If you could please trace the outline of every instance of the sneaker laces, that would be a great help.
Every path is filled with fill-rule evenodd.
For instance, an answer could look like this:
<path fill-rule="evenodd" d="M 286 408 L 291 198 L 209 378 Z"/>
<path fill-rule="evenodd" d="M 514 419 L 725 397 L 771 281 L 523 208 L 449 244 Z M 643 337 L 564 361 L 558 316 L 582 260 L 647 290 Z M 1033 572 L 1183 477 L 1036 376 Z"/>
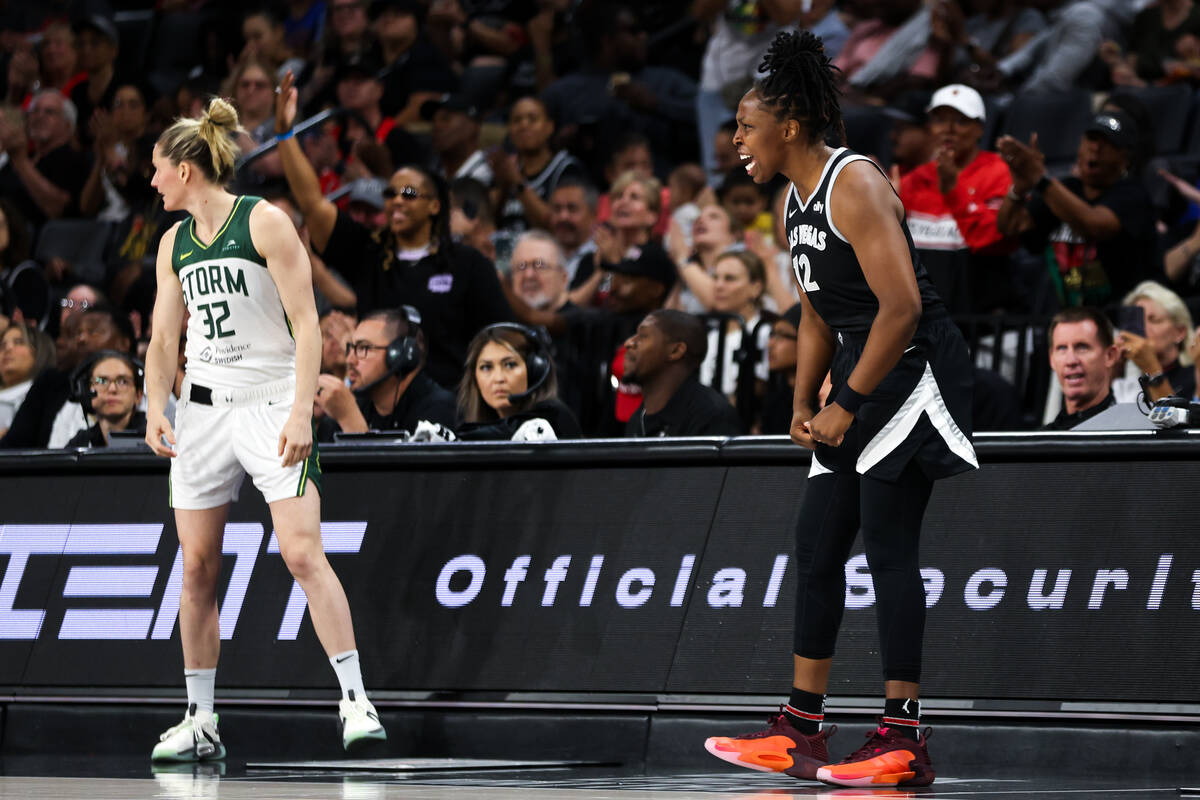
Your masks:
<path fill-rule="evenodd" d="M 878 727 L 866 734 L 867 742 L 844 759 L 845 762 L 854 762 L 875 756 L 883 750 L 883 746 L 886 742 L 886 736 L 888 729 L 883 727 Z"/>

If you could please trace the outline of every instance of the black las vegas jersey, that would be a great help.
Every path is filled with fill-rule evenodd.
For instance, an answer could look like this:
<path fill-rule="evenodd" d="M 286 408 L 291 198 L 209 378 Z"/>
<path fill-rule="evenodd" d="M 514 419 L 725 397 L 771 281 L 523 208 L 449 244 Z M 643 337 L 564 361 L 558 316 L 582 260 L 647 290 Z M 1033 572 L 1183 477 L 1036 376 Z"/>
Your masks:
<path fill-rule="evenodd" d="M 801 199 L 795 185 L 791 185 L 788 193 L 786 227 L 795 278 L 815 310 L 832 330 L 866 334 L 877 315 L 878 301 L 867 282 L 854 251 L 833 223 L 828 207 L 831 190 L 841 170 L 852 161 L 863 160 L 877 166 L 865 156 L 841 147 L 831 155 L 824 168 L 818 185 L 806 202 Z M 937 311 L 944 313 L 944 307 L 920 261 L 907 225 L 902 224 L 923 305 L 923 317 Z M 840 202 L 847 202 L 847 194 L 839 195 Z"/>

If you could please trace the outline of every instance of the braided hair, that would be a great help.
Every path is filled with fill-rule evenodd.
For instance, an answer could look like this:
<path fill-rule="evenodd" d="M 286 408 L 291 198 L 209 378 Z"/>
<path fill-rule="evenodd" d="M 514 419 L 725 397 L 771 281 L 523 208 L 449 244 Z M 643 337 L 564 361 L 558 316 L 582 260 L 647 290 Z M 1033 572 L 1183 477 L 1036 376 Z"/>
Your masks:
<path fill-rule="evenodd" d="M 411 170 L 419 173 L 425 178 L 433 189 L 439 202 L 439 211 L 431 216 L 430 225 L 430 245 L 437 248 L 433 255 L 442 267 L 448 269 L 450 265 L 450 250 L 453 242 L 450 230 L 450 217 L 451 211 L 449 185 L 442 175 L 428 166 L 420 163 L 410 162 L 399 166 L 393 173 L 403 170 Z M 387 224 L 373 232 L 373 238 L 383 245 L 383 269 L 388 269 L 397 247 L 397 237 L 391 230 Z"/>
<path fill-rule="evenodd" d="M 791 118 L 803 121 L 810 144 L 816 144 L 832 133 L 838 143 L 845 143 L 845 131 L 840 108 L 840 92 L 835 77 L 835 68 L 825 53 L 821 39 L 808 30 L 778 32 L 758 68 L 766 76 L 755 82 L 755 88 L 765 104 L 774 108 L 776 118 L 780 120 Z"/>

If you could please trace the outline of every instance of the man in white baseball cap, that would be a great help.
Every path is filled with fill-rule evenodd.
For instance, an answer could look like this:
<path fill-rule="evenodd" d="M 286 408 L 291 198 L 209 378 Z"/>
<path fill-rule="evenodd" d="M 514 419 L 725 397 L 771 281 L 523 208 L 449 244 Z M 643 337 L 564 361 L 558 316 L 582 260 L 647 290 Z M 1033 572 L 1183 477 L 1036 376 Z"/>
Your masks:
<path fill-rule="evenodd" d="M 950 84 L 935 91 L 927 107 L 927 126 L 934 145 L 934 159 L 909 172 L 902 180 L 900 192 L 916 247 L 945 304 L 955 313 L 992 311 L 1013 301 L 1008 256 L 1014 247 L 998 230 L 995 218 L 1012 181 L 1008 169 L 998 154 L 979 150 L 987 109 L 978 91 L 961 84 Z"/>

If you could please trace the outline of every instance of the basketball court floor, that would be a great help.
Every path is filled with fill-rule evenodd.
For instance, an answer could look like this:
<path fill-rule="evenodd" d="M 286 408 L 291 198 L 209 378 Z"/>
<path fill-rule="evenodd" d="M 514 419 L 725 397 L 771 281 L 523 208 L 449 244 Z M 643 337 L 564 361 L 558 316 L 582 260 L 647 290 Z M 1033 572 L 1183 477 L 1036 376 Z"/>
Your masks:
<path fill-rule="evenodd" d="M 785 776 L 727 769 L 716 763 L 712 771 L 661 772 L 649 774 L 612 765 L 559 762 L 495 762 L 439 760 L 241 763 L 186 765 L 162 769 L 140 759 L 58 758 L 36 757 L 7 757 L 0 761 L 0 798 L 75 800 L 277 800 L 518 800 L 685 800 L 815 798 L 904 798 L 935 797 L 941 800 L 1023 800 L 1149 800 L 1200 797 L 1200 789 L 1181 788 L 1200 782 L 1188 779 L 1184 763 L 1178 775 L 1093 775 L 1086 777 L 1055 777 L 1053 764 L 1045 764 L 1045 774 L 1004 774 L 1002 767 L 995 775 L 947 773 L 939 776 L 934 786 L 919 790 L 847 789 L 797 781 Z"/>

